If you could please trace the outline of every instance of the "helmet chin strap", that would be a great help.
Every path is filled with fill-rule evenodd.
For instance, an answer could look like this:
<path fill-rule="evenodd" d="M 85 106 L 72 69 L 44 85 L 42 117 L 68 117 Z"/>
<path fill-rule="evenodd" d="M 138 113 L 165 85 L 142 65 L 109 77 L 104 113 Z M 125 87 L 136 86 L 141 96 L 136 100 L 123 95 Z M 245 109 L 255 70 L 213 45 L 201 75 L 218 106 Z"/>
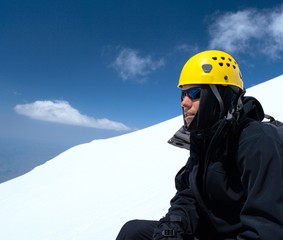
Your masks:
<path fill-rule="evenodd" d="M 244 89 L 240 95 L 239 95 L 236 106 L 231 108 L 228 112 L 225 117 L 226 119 L 227 120 L 231 122 L 236 120 L 237 121 L 239 117 L 241 111 L 243 107 L 243 104 L 242 99 L 246 91 Z M 216 85 L 209 85 L 210 88 L 217 99 L 219 103 L 220 109 L 220 116 L 222 116 L 225 110 L 223 101 L 217 88 Z"/>
<path fill-rule="evenodd" d="M 220 115 L 221 117 L 224 112 L 224 110 L 225 110 L 223 101 L 217 88 L 216 85 L 210 85 L 209 83 L 209 86 L 211 90 L 217 99 L 219 103 L 220 109 Z"/>

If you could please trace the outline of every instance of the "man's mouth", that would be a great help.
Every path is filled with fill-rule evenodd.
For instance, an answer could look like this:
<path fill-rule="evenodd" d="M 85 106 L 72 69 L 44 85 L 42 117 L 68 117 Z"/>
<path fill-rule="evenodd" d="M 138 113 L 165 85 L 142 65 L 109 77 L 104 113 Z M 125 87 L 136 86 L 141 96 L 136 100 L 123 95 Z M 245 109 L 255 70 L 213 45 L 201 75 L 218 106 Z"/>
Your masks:
<path fill-rule="evenodd" d="M 193 119 L 195 116 L 195 114 L 187 112 L 187 113 L 184 114 L 184 118 L 187 123 L 190 123 Z"/>
<path fill-rule="evenodd" d="M 185 112 L 185 117 L 194 117 L 195 115 L 195 114 L 187 112 L 186 114 Z"/>

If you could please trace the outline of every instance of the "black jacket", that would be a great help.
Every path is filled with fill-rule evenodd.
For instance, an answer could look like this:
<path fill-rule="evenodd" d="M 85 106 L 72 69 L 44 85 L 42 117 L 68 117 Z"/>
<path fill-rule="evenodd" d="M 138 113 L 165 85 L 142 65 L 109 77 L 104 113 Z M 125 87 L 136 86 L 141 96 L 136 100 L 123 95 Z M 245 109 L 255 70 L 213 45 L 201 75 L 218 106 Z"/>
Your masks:
<path fill-rule="evenodd" d="M 254 99 L 246 99 L 243 115 L 241 119 L 241 124 L 226 126 L 224 122 L 217 124 L 217 130 L 222 123 L 223 130 L 220 135 L 211 129 L 210 135 L 200 135 L 196 134 L 189 136 L 182 128 L 169 142 L 180 147 L 190 148 L 190 157 L 187 163 L 176 176 L 175 181 L 177 192 L 172 201 L 167 216 L 177 215 L 182 217 L 182 226 L 185 232 L 197 237 L 201 240 L 241 239 L 247 239 L 276 240 L 283 239 L 283 140 L 274 126 L 259 121 L 258 114 L 262 107 L 256 109 L 259 103 Z"/>

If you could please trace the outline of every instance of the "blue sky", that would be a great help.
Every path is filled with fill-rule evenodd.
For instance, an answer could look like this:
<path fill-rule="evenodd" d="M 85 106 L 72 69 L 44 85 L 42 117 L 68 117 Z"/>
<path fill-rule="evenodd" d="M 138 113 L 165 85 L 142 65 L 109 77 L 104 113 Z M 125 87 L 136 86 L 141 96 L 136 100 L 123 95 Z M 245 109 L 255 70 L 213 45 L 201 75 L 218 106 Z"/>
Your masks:
<path fill-rule="evenodd" d="M 197 52 L 208 49 L 219 49 L 227 51 L 235 57 L 239 64 L 247 88 L 282 74 L 283 32 L 283 8 L 282 1 L 244 1 L 156 0 L 125 0 L 121 1 L 97 0 L 10 0 L 0 2 L 0 127 L 1 137 L 5 139 L 75 145 L 96 139 L 111 137 L 147 127 L 180 115 L 179 91 L 176 86 L 181 68 L 188 58 Z"/>

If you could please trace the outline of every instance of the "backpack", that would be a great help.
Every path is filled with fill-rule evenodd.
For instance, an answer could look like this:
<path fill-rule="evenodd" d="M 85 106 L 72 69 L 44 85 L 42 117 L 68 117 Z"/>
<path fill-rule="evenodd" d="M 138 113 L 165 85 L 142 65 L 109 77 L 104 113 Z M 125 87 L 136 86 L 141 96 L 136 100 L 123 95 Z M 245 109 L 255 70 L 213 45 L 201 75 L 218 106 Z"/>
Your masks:
<path fill-rule="evenodd" d="M 264 118 L 268 120 L 267 121 L 263 120 L 262 122 L 264 122 L 264 123 L 273 125 L 275 128 L 276 126 L 276 128 L 278 132 L 281 137 L 282 140 L 283 138 L 283 122 L 280 121 L 275 119 L 275 118 L 267 114 L 264 114 Z"/>

